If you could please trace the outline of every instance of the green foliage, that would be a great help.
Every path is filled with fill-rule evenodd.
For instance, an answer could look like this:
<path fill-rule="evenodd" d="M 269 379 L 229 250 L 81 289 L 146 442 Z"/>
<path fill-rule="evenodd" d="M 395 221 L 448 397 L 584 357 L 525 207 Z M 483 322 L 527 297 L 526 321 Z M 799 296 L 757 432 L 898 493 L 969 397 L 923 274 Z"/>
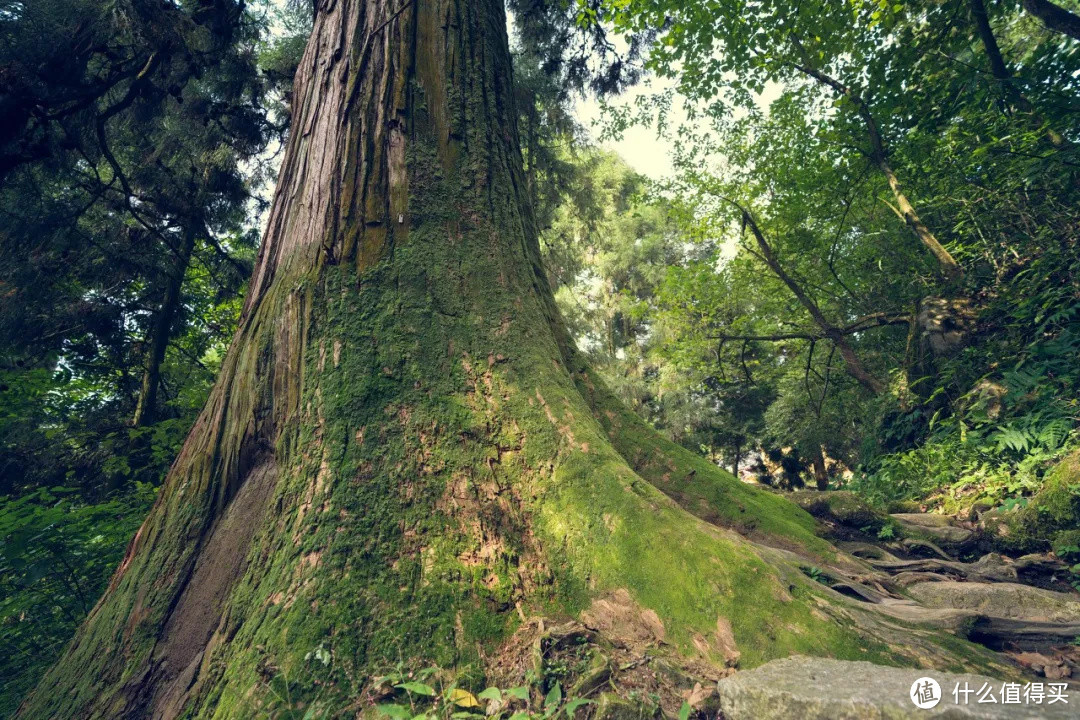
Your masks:
<path fill-rule="evenodd" d="M 430 686 L 423 686 L 424 690 L 420 695 L 431 699 L 427 702 L 416 703 L 410 694 L 409 706 L 390 702 L 381 703 L 375 707 L 379 715 L 388 717 L 394 720 L 462 720 L 488 717 L 515 720 L 550 720 L 557 717 L 564 717 L 568 720 L 579 717 L 578 710 L 595 702 L 584 698 L 563 698 L 561 685 L 557 682 L 541 702 L 533 706 L 529 687 L 518 687 L 501 690 L 496 687 L 489 687 L 476 695 L 464 689 L 452 686 L 440 694 Z M 409 690 L 402 685 L 394 687 Z"/>
<path fill-rule="evenodd" d="M 275 121 L 286 128 L 291 120 L 291 108 L 294 76 L 302 58 L 313 23 L 311 7 L 307 2 L 272 2 L 265 11 L 268 16 L 264 22 L 272 30 L 261 37 L 257 47 L 259 69 L 270 90 L 267 97 L 266 108 Z"/>
<path fill-rule="evenodd" d="M 10 4 L 0 16 L 0 62 L 5 78 L 5 131 L 0 137 L 0 356 L 2 424 L 0 431 L 0 493 L 19 493 L 25 488 L 75 483 L 90 493 L 119 488 L 135 480 L 154 483 L 171 460 L 163 434 L 181 435 L 201 406 L 233 329 L 258 238 L 258 197 L 269 170 L 267 150 L 282 139 L 287 120 L 273 117 L 286 92 L 274 77 L 292 74 L 306 30 L 299 14 L 273 10 L 265 0 L 164 3 L 44 0 Z M 166 420 L 154 439 L 126 433 L 144 394 L 147 401 L 139 425 Z M 267 39 L 272 21 L 286 26 L 286 32 Z"/>
<path fill-rule="evenodd" d="M 1012 511 L 998 515 L 1004 523 L 1003 529 L 1006 541 L 1021 551 L 1041 550 L 1061 548 L 1066 557 L 1071 554 L 1071 547 L 1080 543 L 1080 535 L 1076 532 L 1080 516 L 1080 451 L 1074 450 L 1054 465 L 1046 474 L 1041 487 L 1029 498 L 1019 499 Z"/>
<path fill-rule="evenodd" d="M 0 71 L 5 99 L 0 138 L 0 530 L 4 568 L 0 589 L 4 659 L 0 715 L 6 714 L 59 651 L 100 594 L 205 401 L 237 323 L 243 291 L 255 254 L 261 188 L 269 173 L 267 149 L 282 139 L 287 123 L 283 104 L 306 32 L 302 13 L 275 11 L 264 0 L 166 3 L 45 0 L 5 4 L 0 14 Z M 132 424 L 145 376 L 153 368 L 156 392 L 142 423 Z M 269 37 L 270 23 L 286 23 L 286 32 Z M 174 283 L 179 288 L 172 307 L 165 302 Z M 160 338 L 165 343 L 160 359 L 153 348 Z"/>
<path fill-rule="evenodd" d="M 476 694 L 451 682 L 441 690 L 417 681 L 409 681 L 392 685 L 395 690 L 404 691 L 408 706 L 397 702 L 382 702 L 375 707 L 378 713 L 391 719 L 460 720 L 489 717 L 498 720 L 550 720 L 562 716 L 569 720 L 583 716 L 578 711 L 595 702 L 585 698 L 565 697 L 560 683 L 556 680 L 546 693 L 540 694 L 541 683 L 535 683 L 532 687 L 522 686 L 508 688 L 488 687 Z M 436 669 L 431 668 L 423 676 L 430 677 L 436 674 Z M 376 685 L 384 683 L 388 678 L 377 679 Z"/>
<path fill-rule="evenodd" d="M 770 400 L 733 436 L 767 448 L 787 447 L 812 456 L 820 450 L 857 472 L 853 485 L 876 501 L 925 500 L 955 509 L 974 502 L 1017 503 L 1040 487 L 1046 467 L 1076 440 L 1078 384 L 1076 226 L 1077 53 L 1061 37 L 1049 34 L 1012 4 L 989 4 L 992 40 L 979 33 L 968 4 L 831 2 L 691 3 L 614 0 L 605 4 L 618 31 L 663 28 L 647 64 L 686 97 L 688 124 L 679 129 L 677 178 L 664 189 L 683 212 L 685 238 L 710 238 L 719 249 L 704 262 L 669 271 L 659 295 L 661 326 L 671 330 L 665 358 L 690 384 L 734 391 L 740 385 L 757 386 Z M 970 298 L 978 319 L 961 352 L 927 359 L 921 328 L 905 323 L 928 295 Z M 968 271 L 961 283 L 945 283 L 934 260 L 915 239 L 896 208 L 898 183 L 925 222 Z M 661 92 L 613 113 L 609 129 L 616 134 L 631 123 L 654 122 L 664 131 L 674 96 Z M 869 398 L 822 319 L 847 339 L 853 359 L 888 390 Z M 748 232 L 743 208 L 756 219 L 776 258 L 769 264 Z M 983 69 L 994 65 L 995 53 L 1005 58 L 1007 77 Z M 897 319 L 885 325 L 865 321 L 875 317 Z M 818 318 L 793 285 L 817 307 Z M 718 413 L 734 418 L 731 402 Z"/>
<path fill-rule="evenodd" d="M 464 676 L 434 666 L 411 671 L 400 663 L 393 671 L 373 678 L 371 691 L 378 699 L 374 707 L 377 716 L 398 720 L 460 720 L 487 718 L 498 720 L 552 720 L 559 717 L 569 720 L 582 716 L 594 701 L 586 698 L 566 696 L 559 680 L 529 672 L 530 684 L 505 688 L 489 686 L 475 693 Z M 301 719 L 335 717 L 333 705 L 317 695 L 304 701 L 294 697 L 282 675 L 280 682 L 270 681 L 277 712 L 283 717 Z"/>
<path fill-rule="evenodd" d="M 727 416 L 716 413 L 714 405 L 721 401 L 711 392 L 703 391 L 672 370 L 664 352 L 667 335 L 659 311 L 666 276 L 710 251 L 707 245 L 688 245 L 677 219 L 661 198 L 651 193 L 649 183 L 612 153 L 580 146 L 574 155 L 566 154 L 564 161 L 573 170 L 571 183 L 550 213 L 550 223 L 540 234 L 545 263 L 555 290 L 557 304 L 578 347 L 616 395 L 639 415 L 666 431 L 674 440 L 696 450 L 718 446 L 726 428 L 716 425 Z M 729 403 L 733 411 L 741 404 Z"/>
<path fill-rule="evenodd" d="M 995 286 L 995 296 L 983 307 L 983 335 L 960 355 L 940 363 L 940 375 L 925 380 L 926 399 L 882 428 L 883 445 L 910 435 L 912 427 L 925 438 L 915 447 L 879 457 L 872 456 L 853 485 L 879 502 L 914 499 L 940 503 L 950 510 L 981 502 L 1010 509 L 1021 505 L 1043 485 L 1044 475 L 1054 462 L 1077 444 L 1079 368 L 1074 360 L 1080 349 L 1080 329 L 1075 321 L 1080 309 L 1077 285 L 1080 269 L 1072 247 L 1047 249 L 1008 281 Z"/>
<path fill-rule="evenodd" d="M 6 649 L 0 661 L 0 677 L 5 678 L 0 693 L 0 715 L 7 716 L 45 668 L 56 660 L 65 643 L 96 601 L 155 496 L 155 488 L 140 483 L 131 492 L 114 495 L 92 505 L 81 500 L 78 487 L 40 488 L 16 499 L 0 496 L 0 644 Z"/>

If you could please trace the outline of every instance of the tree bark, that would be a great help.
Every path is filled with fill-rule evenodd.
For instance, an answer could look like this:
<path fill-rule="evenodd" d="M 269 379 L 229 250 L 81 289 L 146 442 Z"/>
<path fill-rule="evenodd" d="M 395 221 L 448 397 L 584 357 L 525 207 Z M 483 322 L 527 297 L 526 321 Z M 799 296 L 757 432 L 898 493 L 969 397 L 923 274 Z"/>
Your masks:
<path fill-rule="evenodd" d="M 1022 0 L 1025 10 L 1042 21 L 1046 27 L 1054 31 L 1068 35 L 1075 39 L 1080 40 L 1080 16 L 1079 16 L 1048 0 Z"/>
<path fill-rule="evenodd" d="M 1008 81 L 1012 79 L 1012 75 L 1005 62 L 992 29 L 983 0 L 969 0 L 969 5 L 976 28 L 985 51 L 991 68 L 991 73 L 997 80 Z"/>
<path fill-rule="evenodd" d="M 163 301 L 154 319 L 148 339 L 148 348 L 140 391 L 133 420 L 133 427 L 142 427 L 155 421 L 157 396 L 160 383 L 160 372 L 170 340 L 173 325 L 180 305 L 181 293 L 185 276 L 194 250 L 195 240 L 195 230 L 185 229 L 181 244 L 171 272 L 168 277 Z"/>
<path fill-rule="evenodd" d="M 529 667 L 532 642 L 502 644 L 515 630 L 530 633 L 529 615 L 564 619 L 626 603 L 667 641 L 653 649 L 684 667 L 719 667 L 737 660 L 733 642 L 756 662 L 797 652 L 855 658 L 960 661 L 928 640 L 901 641 L 891 626 L 824 600 L 799 565 L 861 568 L 813 535 L 813 519 L 782 498 L 745 486 L 708 461 L 659 437 L 592 376 L 564 329 L 543 271 L 518 141 L 503 0 L 319 0 L 313 31 L 296 80 L 296 113 L 263 243 L 238 329 L 210 398 L 112 581 L 62 657 L 19 710 L 22 718 L 341 717 L 374 712 L 378 678 L 397 668 L 441 667 L 440 679 L 474 684 L 495 667 Z M 682 698 L 663 699 L 675 714 Z M 892 645 L 887 655 L 862 649 Z"/>
<path fill-rule="evenodd" d="M 826 491 L 828 488 L 828 474 L 826 468 L 824 456 L 820 446 L 816 446 L 812 452 L 812 465 L 815 479 L 816 487 L 819 491 Z"/>

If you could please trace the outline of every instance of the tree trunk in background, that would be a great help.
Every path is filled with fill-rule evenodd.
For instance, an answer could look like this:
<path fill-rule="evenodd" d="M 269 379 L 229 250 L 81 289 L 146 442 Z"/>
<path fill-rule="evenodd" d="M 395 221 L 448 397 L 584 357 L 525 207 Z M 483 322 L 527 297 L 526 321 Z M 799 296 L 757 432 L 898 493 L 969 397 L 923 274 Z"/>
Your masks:
<path fill-rule="evenodd" d="M 875 126 L 871 132 L 873 150 L 872 155 L 880 170 L 885 177 L 896 202 L 899 215 L 912 232 L 936 258 L 948 278 L 955 279 L 963 274 L 961 267 L 920 218 L 911 202 L 903 191 L 885 153 Z"/>
<path fill-rule="evenodd" d="M 157 395 L 160 384 L 160 372 L 170 340 L 172 328 L 180 305 L 182 287 L 195 245 L 195 232 L 186 229 L 174 265 L 168 278 L 164 298 L 158 312 L 154 318 L 149 338 L 148 349 L 140 391 L 133 420 L 133 427 L 141 427 L 154 422 L 156 411 Z"/>
<path fill-rule="evenodd" d="M 819 491 L 824 491 L 828 489 L 828 475 L 822 450 L 820 446 L 816 446 L 812 453 L 812 463 L 816 486 Z"/>
<path fill-rule="evenodd" d="M 1012 75 L 1005 62 L 993 32 L 983 0 L 969 0 L 969 7 L 991 68 L 991 74 L 1000 81 L 1007 81 L 1012 79 Z"/>
<path fill-rule="evenodd" d="M 1050 29 L 1067 35 L 1080 41 L 1080 16 L 1079 16 L 1048 0 L 1022 0 L 1025 10 L 1042 21 Z"/>
<path fill-rule="evenodd" d="M 969 7 L 990 66 L 992 75 L 1002 87 L 1009 102 L 1016 110 L 1027 115 L 1032 126 L 1043 129 L 1049 142 L 1057 149 L 1065 149 L 1071 146 L 1067 139 L 1049 127 L 1045 127 L 1045 123 L 1027 98 L 1015 85 L 1015 79 L 1002 54 L 993 31 L 983 0 L 969 0 Z"/>
<path fill-rule="evenodd" d="M 785 270 L 750 212 L 740 207 L 745 226 L 749 228 L 756 241 L 760 256 L 773 273 L 789 288 L 820 329 L 823 336 L 833 342 L 845 363 L 846 371 L 872 394 L 879 395 L 885 390 L 885 385 L 866 369 L 843 333 L 828 321 L 813 298 Z"/>
<path fill-rule="evenodd" d="M 895 210 L 914 235 L 935 257 L 948 278 L 955 279 L 963 275 L 963 270 L 920 217 L 904 191 L 892 167 L 879 125 L 865 99 L 852 88 L 817 68 L 811 56 L 796 37 L 792 36 L 794 45 L 804 64 L 794 64 L 797 70 L 852 102 L 864 125 L 870 145 L 870 157 L 885 178 L 897 205 Z"/>
<path fill-rule="evenodd" d="M 297 77 L 294 120 L 269 221 L 239 327 L 212 394 L 107 590 L 61 658 L 19 710 L 23 718 L 342 717 L 373 710 L 372 679 L 399 665 L 440 668 L 476 688 L 508 638 L 529 614 L 569 619 L 613 597 L 666 640 L 651 650 L 707 678 L 726 663 L 756 663 L 795 652 L 895 662 L 973 664 L 969 658 L 918 639 L 905 643 L 886 625 L 829 597 L 798 566 L 856 567 L 813 534 L 814 520 L 783 498 L 742 485 L 706 460 L 659 437 L 594 379 L 568 340 L 542 269 L 517 136 L 503 0 L 319 0 L 314 29 Z M 787 548 L 783 554 L 746 538 Z"/>

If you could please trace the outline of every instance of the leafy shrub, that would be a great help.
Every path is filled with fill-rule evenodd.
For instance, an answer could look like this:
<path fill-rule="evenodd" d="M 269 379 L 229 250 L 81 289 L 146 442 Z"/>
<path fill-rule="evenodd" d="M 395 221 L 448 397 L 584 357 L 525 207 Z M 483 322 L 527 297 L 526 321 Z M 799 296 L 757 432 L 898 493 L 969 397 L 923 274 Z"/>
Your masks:
<path fill-rule="evenodd" d="M 16 499 L 0 497 L 0 644 L 5 651 L 0 659 L 0 717 L 10 714 L 40 675 L 54 661 L 83 618 L 93 607 L 157 493 L 151 485 L 139 483 L 132 492 L 116 495 L 94 505 L 80 501 L 76 489 L 64 487 L 41 488 Z"/>

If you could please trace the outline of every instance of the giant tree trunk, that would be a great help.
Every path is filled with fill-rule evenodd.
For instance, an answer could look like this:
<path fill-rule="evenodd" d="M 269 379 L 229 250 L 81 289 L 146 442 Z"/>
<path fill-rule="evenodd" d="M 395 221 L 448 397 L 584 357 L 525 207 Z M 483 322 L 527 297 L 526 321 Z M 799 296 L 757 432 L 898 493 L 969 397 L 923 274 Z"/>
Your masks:
<path fill-rule="evenodd" d="M 893 651 L 886 646 L 887 627 L 858 622 L 859 610 L 799 572 L 797 558 L 763 544 L 784 545 L 823 567 L 856 567 L 813 535 L 813 520 L 784 499 L 746 487 L 714 466 L 658 437 L 593 380 L 566 338 L 542 270 L 517 140 L 503 0 L 320 0 L 312 37 L 297 77 L 295 119 L 264 241 L 239 327 L 216 386 L 108 589 L 62 657 L 21 709 L 22 718 L 272 717 L 307 706 L 319 717 L 351 716 L 370 705 L 372 678 L 399 663 L 435 665 L 474 678 L 527 614 L 570 619 L 608 596 L 633 603 L 666 642 L 653 650 L 707 668 L 740 660 L 748 665 L 795 652 L 907 663 L 950 660 L 951 653 L 914 640 Z"/>

